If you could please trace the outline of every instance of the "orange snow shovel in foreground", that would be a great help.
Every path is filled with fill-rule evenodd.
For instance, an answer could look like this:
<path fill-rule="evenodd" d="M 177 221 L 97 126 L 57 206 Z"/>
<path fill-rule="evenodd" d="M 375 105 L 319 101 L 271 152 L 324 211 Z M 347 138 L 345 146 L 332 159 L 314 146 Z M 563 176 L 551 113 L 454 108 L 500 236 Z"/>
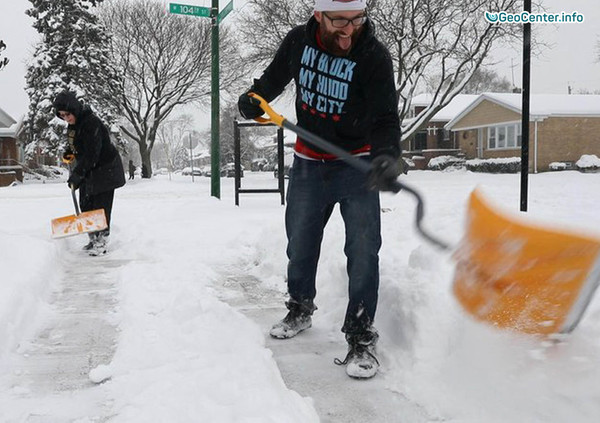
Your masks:
<path fill-rule="evenodd" d="M 471 316 L 496 326 L 525 333 L 545 335 L 570 332 L 576 327 L 600 282 L 600 239 L 582 236 L 575 233 L 545 229 L 495 212 L 483 199 L 481 194 L 476 190 L 471 194 L 468 206 L 466 233 L 453 255 L 456 265 L 453 292 L 458 301 Z M 272 123 L 292 131 L 308 142 L 342 159 L 348 164 L 366 173 L 370 171 L 371 165 L 316 135 L 287 121 L 284 117 L 276 113 L 262 97 L 251 93 L 269 118 L 260 117 L 255 120 L 261 123 Z M 424 214 L 424 203 L 419 193 L 403 183 L 395 181 L 395 192 L 402 190 L 414 196 L 417 202 L 415 226 L 422 237 L 443 250 L 452 250 L 450 246 L 425 230 L 421 225 Z"/>
<path fill-rule="evenodd" d="M 76 214 L 57 218 L 51 221 L 53 238 L 62 238 L 81 234 L 103 230 L 108 227 L 105 214 L 104 209 L 100 209 L 84 212 L 80 212 L 75 193 L 75 189 L 71 186 L 71 192 Z"/>
<path fill-rule="evenodd" d="M 471 195 L 468 206 L 466 235 L 453 256 L 457 263 L 454 284 L 454 294 L 463 307 L 476 318 L 493 323 L 499 327 L 508 328 L 527 333 L 542 334 L 569 333 L 576 327 L 600 282 L 600 240 L 565 231 L 549 230 L 512 219 L 495 212 L 484 200 L 476 189 Z"/>

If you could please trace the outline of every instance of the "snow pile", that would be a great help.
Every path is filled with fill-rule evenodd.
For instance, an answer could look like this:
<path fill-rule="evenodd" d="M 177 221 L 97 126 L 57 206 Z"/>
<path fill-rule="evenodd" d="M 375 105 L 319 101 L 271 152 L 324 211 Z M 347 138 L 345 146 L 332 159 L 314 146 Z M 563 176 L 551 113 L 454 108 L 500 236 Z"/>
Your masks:
<path fill-rule="evenodd" d="M 18 347 L 21 341 L 31 335 L 31 331 L 42 317 L 45 310 L 51 288 L 60 277 L 56 247 L 49 238 L 50 230 L 50 219 L 37 219 L 29 214 L 29 207 L 40 200 L 23 198 L 20 189 L 22 185 L 2 188 L 0 204 L 0 345 L 0 372 L 4 369 L 7 353 Z M 59 213 L 52 217 L 60 217 Z M 39 202 L 37 207 L 43 207 Z"/>
<path fill-rule="evenodd" d="M 28 415 L 44 416 L 49 421 L 90 421 L 108 413 L 112 422 L 185 421 L 244 422 L 318 422 L 311 400 L 286 388 L 270 352 L 264 345 L 264 333 L 250 321 L 217 298 L 212 287 L 221 277 L 217 270 L 228 263 L 234 264 L 246 254 L 238 240 L 247 231 L 253 232 L 265 214 L 259 211 L 250 216 L 233 206 L 233 201 L 217 201 L 209 196 L 210 178 L 197 178 L 195 185 L 186 177 L 177 177 L 172 183 L 160 176 L 154 179 L 131 182 L 116 192 L 109 256 L 91 258 L 80 250 L 86 236 L 50 241 L 50 218 L 67 214 L 72 206 L 66 183 L 24 184 L 16 188 L 0 189 L 0 268 L 4 274 L 0 288 L 0 346 L 0 421 L 22 421 Z M 26 322 L 43 332 L 45 322 L 37 315 L 50 307 L 51 291 L 60 290 L 60 270 L 67 263 L 84 273 L 88 259 L 105 261 L 109 269 L 119 269 L 117 316 L 110 316 L 118 325 L 119 335 L 113 360 L 89 371 L 89 381 L 98 384 L 94 391 L 35 393 L 28 388 L 27 374 L 13 375 L 11 364 L 27 353 L 36 335 L 26 328 Z M 274 195 L 264 208 L 280 215 L 283 209 Z M 93 407 L 93 397 L 101 405 L 110 399 L 110 412 Z M 270 184 L 274 179 L 270 172 L 265 174 Z M 226 194 L 231 199 L 232 184 Z M 51 375 L 57 369 L 47 369 Z"/>
<path fill-rule="evenodd" d="M 576 166 L 580 169 L 599 169 L 600 167 L 600 160 L 597 156 L 592 154 L 593 155 L 582 155 L 578 161 L 576 162 Z"/>

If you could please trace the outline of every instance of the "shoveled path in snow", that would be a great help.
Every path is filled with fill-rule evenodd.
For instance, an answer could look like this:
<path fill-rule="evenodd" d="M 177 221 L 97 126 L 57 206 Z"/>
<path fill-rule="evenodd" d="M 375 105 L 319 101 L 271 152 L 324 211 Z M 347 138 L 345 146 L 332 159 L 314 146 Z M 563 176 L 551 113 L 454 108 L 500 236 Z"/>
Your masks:
<path fill-rule="evenodd" d="M 18 418 L 18 422 L 70 422 L 75 421 L 104 422 L 111 417 L 111 402 L 101 385 L 97 385 L 90 380 L 90 371 L 100 365 L 110 363 L 114 354 L 118 329 L 113 322 L 117 302 L 116 284 L 121 266 L 130 261 L 111 256 L 90 257 L 82 251 L 72 252 L 65 251 L 61 263 L 64 269 L 64 276 L 57 291 L 52 293 L 51 308 L 44 326 L 33 339 L 19 348 L 20 356 L 14 364 L 14 379 L 11 383 L 15 400 L 28 403 L 28 414 Z M 65 414 L 56 413 L 61 408 Z M 53 406 L 49 407 L 49 402 L 54 402 Z M 65 407 L 57 407 L 62 402 Z"/>
<path fill-rule="evenodd" d="M 313 319 L 313 327 L 291 339 L 281 340 L 270 337 L 268 332 L 273 323 L 284 317 L 287 311 L 284 305 L 285 298 L 280 292 L 267 289 L 253 276 L 228 273 L 224 276 L 220 294 L 222 299 L 258 324 L 265 335 L 266 346 L 272 351 L 286 385 L 303 396 L 311 397 L 323 423 L 384 423 L 414 423 L 435 421 L 421 407 L 400 394 L 391 390 L 386 387 L 385 375 L 381 373 L 371 380 L 355 380 L 346 376 L 344 367 L 333 364 L 334 358 L 344 359 L 347 347 L 342 334 L 333 340 L 318 326 L 318 319 Z"/>

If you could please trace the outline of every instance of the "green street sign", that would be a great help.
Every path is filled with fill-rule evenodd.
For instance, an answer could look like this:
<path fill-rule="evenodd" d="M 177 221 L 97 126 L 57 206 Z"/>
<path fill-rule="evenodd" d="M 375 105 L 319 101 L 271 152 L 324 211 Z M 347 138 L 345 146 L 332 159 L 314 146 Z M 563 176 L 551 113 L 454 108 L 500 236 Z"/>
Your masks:
<path fill-rule="evenodd" d="M 194 16 L 205 17 L 211 17 L 211 9 L 206 7 L 197 6 L 180 4 L 170 3 L 169 8 L 170 13 Z"/>
<path fill-rule="evenodd" d="M 218 15 L 218 22 L 221 22 L 233 9 L 233 0 L 231 0 L 227 5 Z"/>

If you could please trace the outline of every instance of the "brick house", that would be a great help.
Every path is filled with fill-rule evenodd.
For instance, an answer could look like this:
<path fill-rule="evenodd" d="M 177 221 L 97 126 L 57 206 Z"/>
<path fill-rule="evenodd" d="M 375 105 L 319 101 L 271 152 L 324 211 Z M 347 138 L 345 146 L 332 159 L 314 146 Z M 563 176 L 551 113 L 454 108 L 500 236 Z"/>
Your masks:
<path fill-rule="evenodd" d="M 531 94 L 530 101 L 529 155 L 530 159 L 529 167 L 532 172 L 549 170 L 550 163 L 555 162 L 575 163 L 583 154 L 594 154 L 600 157 L 600 95 L 565 95 Z M 459 149 L 464 153 L 467 159 L 479 158 L 483 159 L 492 158 L 521 157 L 521 94 L 501 93 L 484 93 L 446 124 L 445 128 L 456 134 Z"/>
<path fill-rule="evenodd" d="M 0 108 L 0 186 L 8 186 L 16 180 L 23 182 L 23 151 L 20 143 L 18 139 L 23 127 L 22 120 L 17 122 L 13 118 Z"/>
<path fill-rule="evenodd" d="M 458 139 L 456 134 L 444 127 L 474 101 L 477 99 L 478 95 L 459 94 L 452 99 L 449 104 L 436 113 L 428 122 L 425 128 L 418 131 L 403 147 L 403 155 L 412 159 L 417 169 L 424 169 L 431 158 L 443 155 L 455 155 L 460 154 Z M 432 94 L 420 94 L 411 99 L 411 119 L 413 119 L 427 107 L 432 101 Z"/>

